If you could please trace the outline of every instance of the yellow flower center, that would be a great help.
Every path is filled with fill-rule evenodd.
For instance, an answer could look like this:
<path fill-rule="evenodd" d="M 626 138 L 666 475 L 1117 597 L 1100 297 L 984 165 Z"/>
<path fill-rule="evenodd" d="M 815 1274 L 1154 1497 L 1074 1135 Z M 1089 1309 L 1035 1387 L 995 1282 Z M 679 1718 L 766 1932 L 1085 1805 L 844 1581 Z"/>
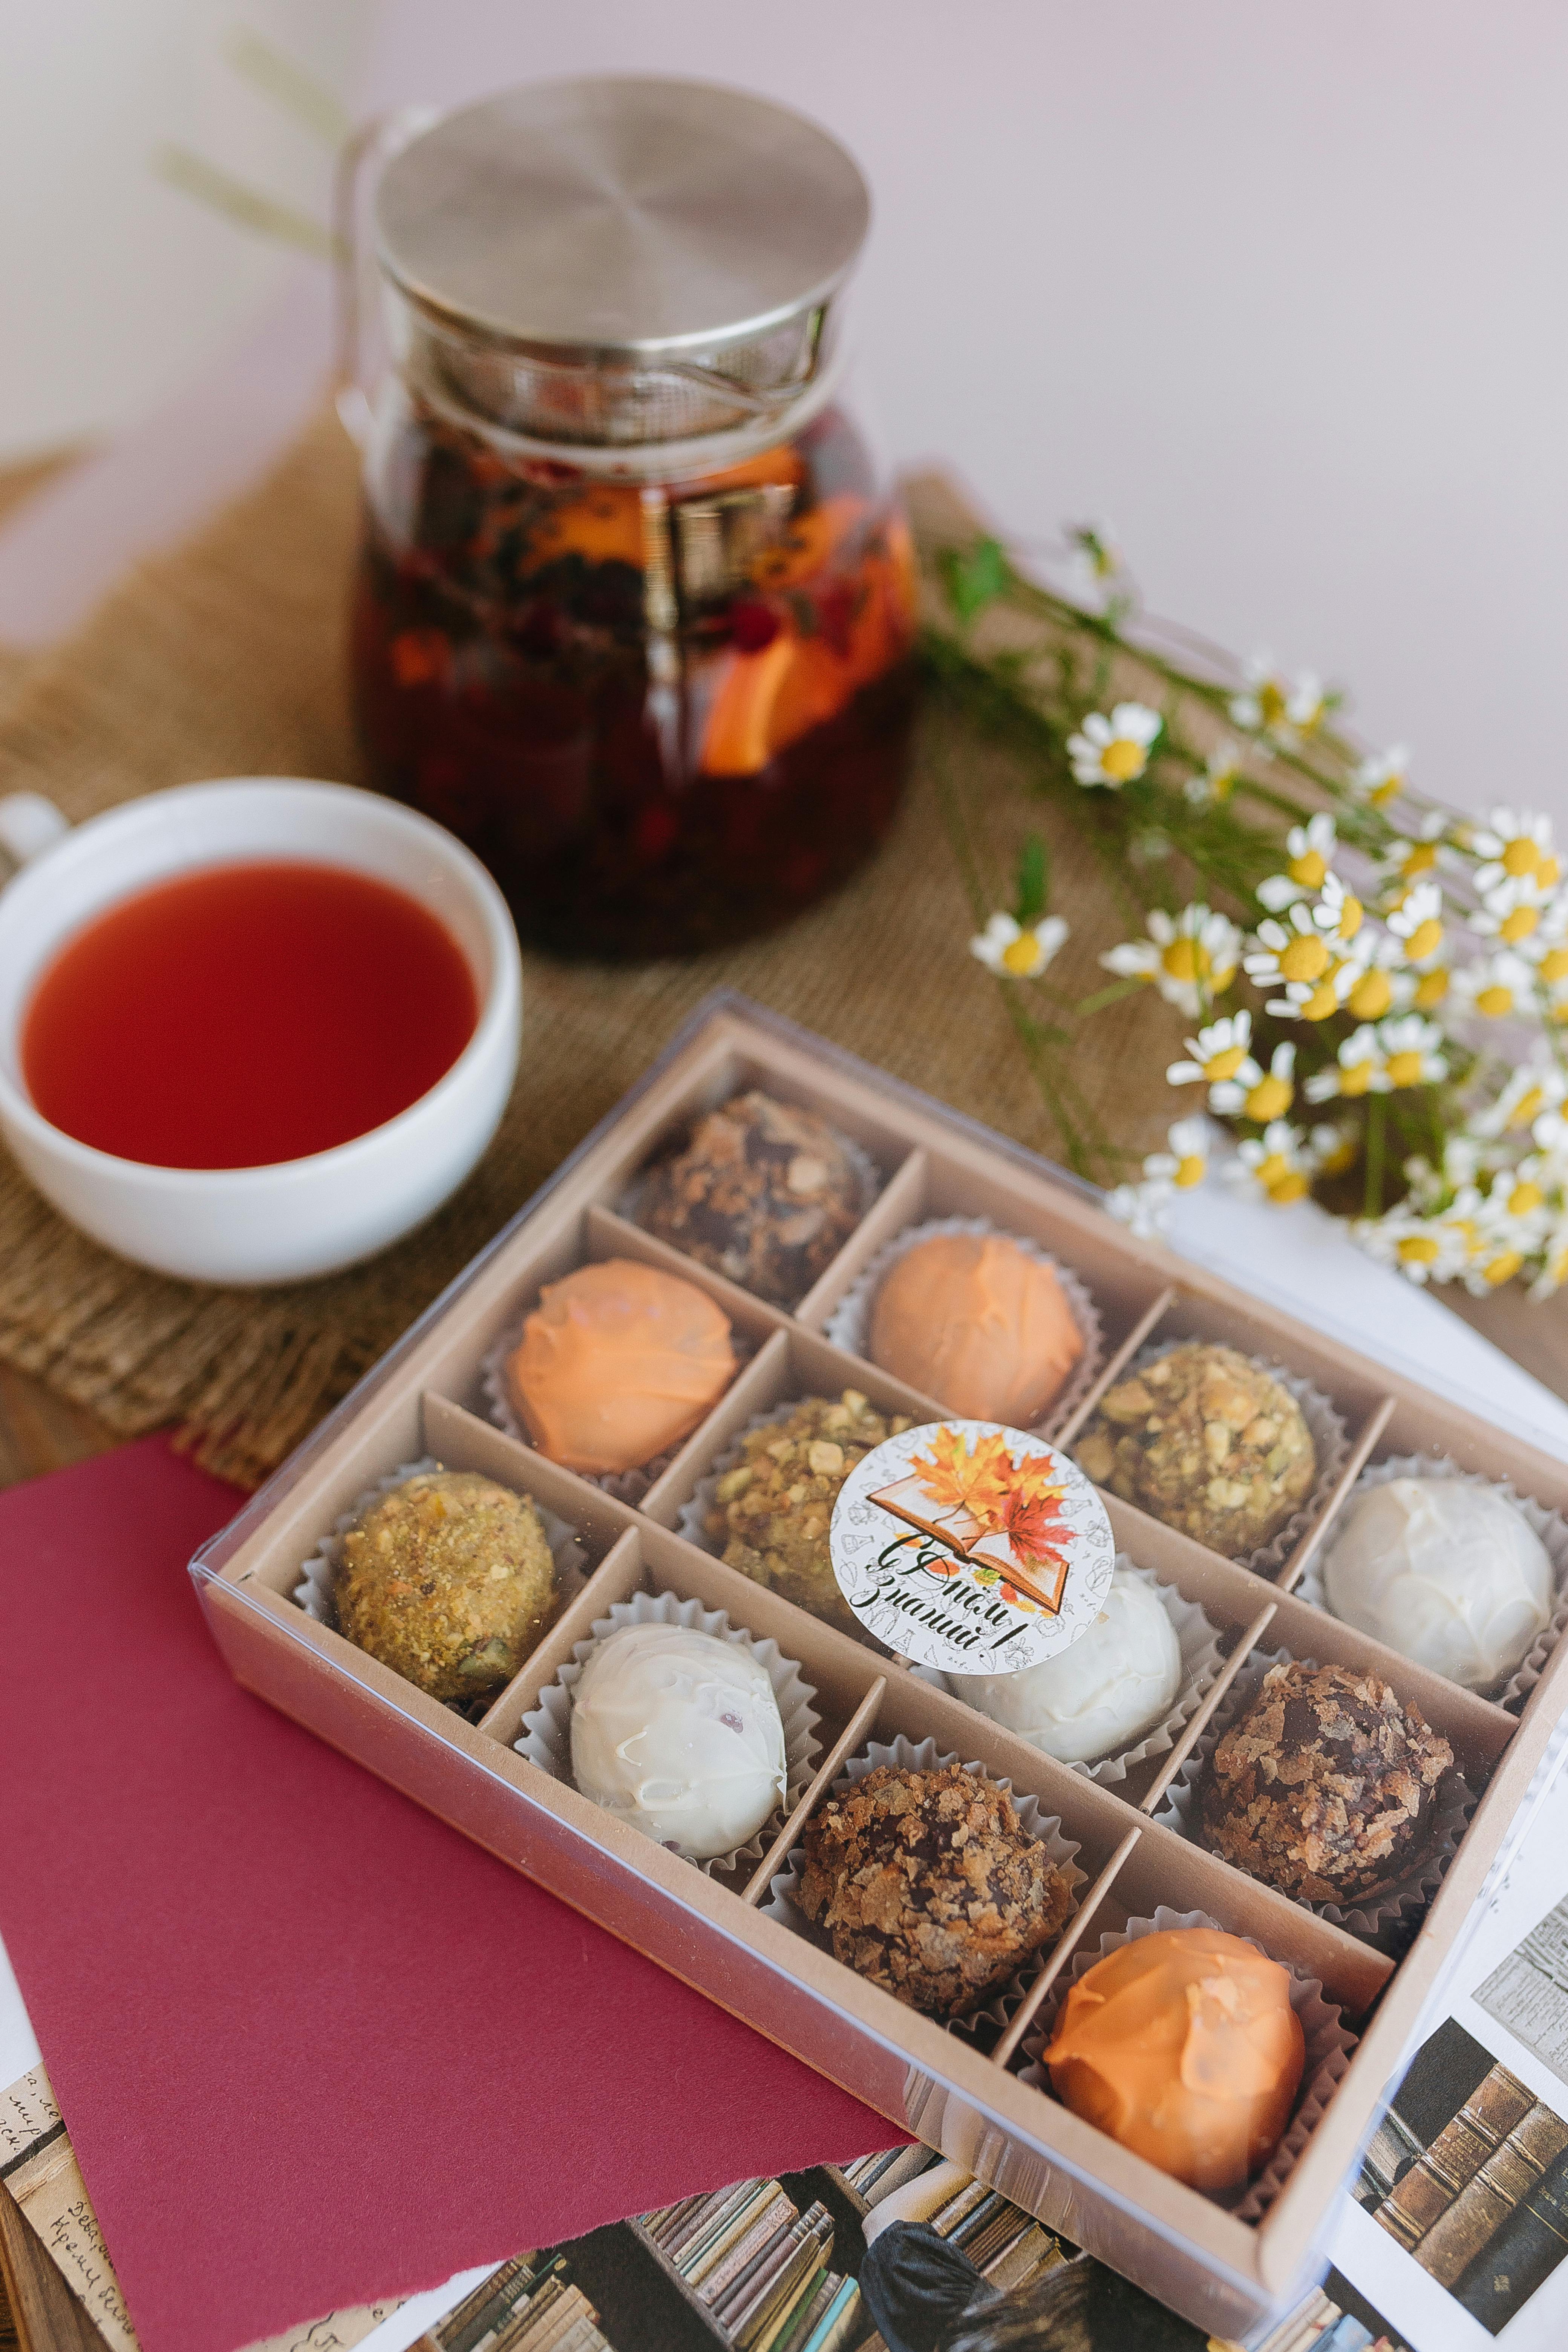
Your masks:
<path fill-rule="evenodd" d="M 1181 982 L 1207 980 L 1211 971 L 1211 960 L 1207 951 L 1197 940 L 1185 936 L 1178 938 L 1163 951 L 1163 967 L 1170 977 Z"/>
<path fill-rule="evenodd" d="M 1268 1186 L 1268 1196 L 1277 1204 L 1287 1205 L 1301 1199 L 1308 1192 L 1308 1178 L 1299 1170 L 1289 1170 Z"/>
<path fill-rule="evenodd" d="M 1288 871 L 1291 878 L 1305 888 L 1315 891 L 1321 889 L 1327 875 L 1327 861 L 1317 849 L 1310 849 L 1300 856 L 1289 862 Z"/>
<path fill-rule="evenodd" d="M 1520 906 L 1504 919 L 1500 928 L 1500 936 L 1506 943 L 1514 944 L 1530 936 L 1536 929 L 1539 919 L 1539 910 L 1531 906 Z"/>
<path fill-rule="evenodd" d="M 1297 935 L 1279 954 L 1279 966 L 1282 979 L 1288 982 L 1310 982 L 1317 980 L 1324 973 L 1331 961 L 1330 950 L 1321 939 L 1308 935 Z"/>
<path fill-rule="evenodd" d="M 1294 1086 L 1289 1080 L 1268 1074 L 1246 1096 L 1245 1115 L 1261 1125 L 1285 1114 L 1294 1098 Z"/>
<path fill-rule="evenodd" d="M 1211 776 L 1208 781 L 1214 798 L 1222 803 L 1230 800 L 1239 778 L 1239 770 L 1227 769 Z"/>
<path fill-rule="evenodd" d="M 1407 879 L 1434 869 L 1436 862 L 1436 848 L 1433 843 L 1413 843 L 1408 847 L 1400 870 Z"/>
<path fill-rule="evenodd" d="M 1415 1086 L 1422 1081 L 1422 1056 L 1419 1051 L 1406 1051 L 1395 1054 L 1389 1057 L 1386 1066 L 1391 1086 L 1395 1088 Z"/>
<path fill-rule="evenodd" d="M 1505 1017 L 1511 1010 L 1514 1002 L 1512 990 L 1505 985 L 1495 984 L 1479 992 L 1475 998 L 1476 1009 L 1485 1016 L 1490 1018 Z"/>
<path fill-rule="evenodd" d="M 1547 983 L 1553 983 L 1568 976 L 1568 946 L 1550 950 L 1542 957 L 1538 969 L 1541 979 Z"/>
<path fill-rule="evenodd" d="M 1118 737 L 1112 740 L 1100 754 L 1100 765 L 1104 773 L 1114 782 L 1121 783 L 1136 779 L 1142 773 L 1147 763 L 1147 754 L 1142 745 L 1131 738 Z"/>
<path fill-rule="evenodd" d="M 1276 727 L 1285 718 L 1288 707 L 1288 698 L 1279 684 L 1272 679 L 1268 679 L 1259 687 L 1257 696 L 1263 725 L 1271 728 Z"/>
<path fill-rule="evenodd" d="M 1438 918 L 1428 918 L 1418 925 L 1406 942 L 1406 954 L 1410 961 L 1419 962 L 1434 953 L 1441 944 L 1444 926 Z"/>
<path fill-rule="evenodd" d="M 1340 1076 L 1340 1092 L 1346 1097 L 1359 1097 L 1368 1092 L 1376 1071 L 1376 1063 L 1369 1059 L 1342 1068 Z"/>
<path fill-rule="evenodd" d="M 1543 1093 L 1539 1086 L 1528 1090 L 1514 1106 L 1508 1121 L 1509 1127 L 1522 1128 L 1529 1127 L 1543 1107 Z"/>
<path fill-rule="evenodd" d="M 1416 1007 L 1423 1010 L 1430 1010 L 1442 1003 L 1447 995 L 1449 982 L 1449 975 L 1447 970 L 1439 969 L 1424 976 L 1419 982 L 1415 1000 Z"/>
<path fill-rule="evenodd" d="M 1321 1022 L 1332 1016 L 1338 1009 L 1338 998 L 1333 985 L 1334 972 L 1331 969 L 1310 996 L 1300 1008 L 1300 1018 L 1309 1022 Z"/>
<path fill-rule="evenodd" d="M 1485 1279 L 1489 1285 L 1500 1286 L 1510 1279 L 1520 1269 L 1522 1264 L 1521 1255 L 1514 1250 L 1503 1253 L 1489 1262 L 1483 1270 Z"/>
<path fill-rule="evenodd" d="M 1536 869 L 1536 878 L 1538 885 L 1543 888 L 1550 888 L 1559 879 L 1561 872 L 1560 861 L 1555 855 L 1548 855 L 1542 858 Z"/>
<path fill-rule="evenodd" d="M 1388 1009 L 1392 1001 L 1392 985 L 1386 973 L 1373 970 L 1364 974 L 1352 990 L 1348 1000 L 1349 1008 L 1358 1019 L 1377 1021 Z"/>
<path fill-rule="evenodd" d="M 1396 796 L 1402 788 L 1404 781 L 1402 776 L 1393 775 L 1371 790 L 1368 795 L 1371 805 L 1382 809 Z"/>
<path fill-rule="evenodd" d="M 1431 1265 L 1438 1257 L 1438 1244 L 1434 1238 L 1425 1235 L 1409 1235 L 1401 1240 L 1397 1246 L 1397 1255 L 1401 1262 Z"/>
<path fill-rule="evenodd" d="M 1289 1163 L 1283 1153 L 1276 1152 L 1263 1158 L 1253 1171 L 1257 1180 L 1266 1190 L 1270 1189 L 1289 1171 Z"/>
<path fill-rule="evenodd" d="M 1236 1046 L 1213 1055 L 1205 1066 L 1205 1077 L 1212 1083 L 1232 1078 L 1247 1056 L 1245 1046 Z"/>
<path fill-rule="evenodd" d="M 1521 1180 L 1512 1190 L 1508 1203 L 1510 1214 L 1524 1215 L 1541 1206 L 1544 1198 L 1542 1189 L 1530 1180 Z"/>
<path fill-rule="evenodd" d="M 1506 874 L 1515 878 L 1534 873 L 1542 863 L 1542 852 L 1534 840 L 1527 836 L 1516 836 L 1505 844 L 1500 861 Z"/>
<path fill-rule="evenodd" d="M 1352 897 L 1346 897 L 1342 903 L 1338 927 L 1339 936 L 1345 941 L 1352 940 L 1360 929 L 1363 917 L 1363 910 L 1360 901 Z"/>
<path fill-rule="evenodd" d="M 1173 1183 L 1180 1189 L 1190 1189 L 1202 1182 L 1206 1172 L 1206 1161 L 1203 1154 L 1189 1154 L 1180 1159 L 1173 1179 Z"/>
<path fill-rule="evenodd" d="M 1008 944 L 1002 953 L 1001 961 L 1005 969 L 1014 976 L 1030 976 L 1039 968 L 1041 961 L 1041 949 L 1038 941 L 1031 932 L 1025 932 Z"/>

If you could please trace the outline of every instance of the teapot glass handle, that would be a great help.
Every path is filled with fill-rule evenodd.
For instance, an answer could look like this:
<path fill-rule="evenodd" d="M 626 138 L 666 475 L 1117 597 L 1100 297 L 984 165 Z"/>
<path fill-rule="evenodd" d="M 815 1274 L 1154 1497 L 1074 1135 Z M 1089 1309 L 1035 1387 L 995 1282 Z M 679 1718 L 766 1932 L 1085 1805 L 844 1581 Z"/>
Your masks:
<path fill-rule="evenodd" d="M 373 389 L 364 380 L 363 324 L 376 299 L 375 264 L 360 234 L 360 210 L 366 170 L 378 173 L 394 156 L 437 119 L 437 110 L 426 106 L 409 106 L 371 119 L 350 136 L 339 152 L 333 189 L 334 395 L 338 415 L 351 438 L 363 449 L 367 446 L 371 428 Z"/>
<path fill-rule="evenodd" d="M 55 845 L 69 829 L 68 820 L 54 803 L 37 793 L 24 792 L 0 796 L 0 857 L 17 869 Z"/>

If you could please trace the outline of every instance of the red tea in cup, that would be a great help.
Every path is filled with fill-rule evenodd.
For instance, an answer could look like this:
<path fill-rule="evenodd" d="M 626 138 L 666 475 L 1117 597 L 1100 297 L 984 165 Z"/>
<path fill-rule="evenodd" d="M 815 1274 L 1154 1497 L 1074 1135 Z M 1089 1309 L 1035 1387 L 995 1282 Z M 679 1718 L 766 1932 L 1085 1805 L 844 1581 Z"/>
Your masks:
<path fill-rule="evenodd" d="M 216 864 L 139 890 L 91 920 L 58 950 L 35 986 L 20 1029 L 22 1076 L 38 1113 L 78 1141 L 124 1159 L 174 1169 L 265 1167 L 325 1151 L 389 1121 L 427 1092 L 457 1060 L 475 1031 L 479 1006 L 466 957 L 441 922 L 406 892 L 370 876 L 333 865 L 279 859 Z"/>

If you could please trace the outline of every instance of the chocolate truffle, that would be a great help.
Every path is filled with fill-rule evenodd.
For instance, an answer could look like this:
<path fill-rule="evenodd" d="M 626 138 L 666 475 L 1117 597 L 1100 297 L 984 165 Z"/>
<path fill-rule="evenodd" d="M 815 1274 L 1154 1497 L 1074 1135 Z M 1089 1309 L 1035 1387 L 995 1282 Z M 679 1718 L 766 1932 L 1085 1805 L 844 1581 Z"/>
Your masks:
<path fill-rule="evenodd" d="M 823 1804 L 807 1827 L 798 1900 L 805 1916 L 829 1932 L 836 1958 L 912 2008 L 947 2018 L 970 2012 L 1009 1981 L 1032 1955 L 1058 1933 L 1070 1906 L 1070 1880 L 1041 1843 L 1024 1832 L 1009 1793 L 983 1776 L 955 1763 L 930 1772 L 881 1766 Z"/>
<path fill-rule="evenodd" d="M 1201 1831 L 1204 1843 L 1246 1874 L 1306 1903 L 1353 1904 L 1386 1889 L 1410 1874 L 1429 1838 L 1434 1792 L 1454 1761 L 1449 1743 L 1430 1729 L 1415 1703 L 1402 1706 L 1391 1688 L 1375 1675 L 1291 1660 L 1272 1665 L 1248 1711 L 1219 1739 L 1201 1783 Z"/>
<path fill-rule="evenodd" d="M 751 1090 L 701 1118 L 679 1155 L 651 1171 L 637 1216 L 646 1230 L 762 1297 L 787 1307 L 799 1300 L 822 1273 L 858 1222 L 864 1205 L 858 1171 L 835 1133 L 813 1113 Z"/>
<path fill-rule="evenodd" d="M 829 1546 L 829 1528 L 837 1495 L 849 1473 L 874 1448 L 911 1425 L 908 1416 L 882 1417 L 858 1391 L 846 1390 L 839 1400 L 808 1396 L 783 1418 L 747 1433 L 740 1444 L 743 1461 L 717 1479 L 714 1505 L 704 1525 L 710 1540 L 723 1543 L 722 1558 L 728 1564 L 817 1617 L 858 1638 L 865 1634 L 834 1576 Z"/>
<path fill-rule="evenodd" d="M 505 1362 L 505 1382 L 536 1446 L 552 1460 L 588 1474 L 619 1473 L 641 1467 L 684 1439 L 721 1395 L 736 1370 L 729 1321 L 713 1301 L 695 1285 L 637 1262 L 616 1259 L 587 1265 L 542 1291 L 540 1306 L 524 1322 L 521 1343 Z"/>
<path fill-rule="evenodd" d="M 1310 1495 L 1318 1473 L 1313 1442 L 1297 1402 L 1280 1381 L 1226 1346 L 1188 1340 L 1109 1388 L 1073 1451 L 1092 1481 L 1227 1557 L 1244 1556 L 1268 1541 Z"/>
<path fill-rule="evenodd" d="M 628 1824 L 688 1858 L 705 1860 L 730 1853 L 755 1835 L 785 1799 L 785 1744 L 780 1713 L 766 1670 L 751 1649 L 692 1628 L 654 1622 L 619 1627 L 595 1648 L 573 1693 L 570 1757 L 578 1790 Z"/>
<path fill-rule="evenodd" d="M 1089 1762 L 1126 1749 L 1170 1712 L 1182 1685 L 1182 1658 L 1174 1628 L 1156 1592 L 1142 1578 L 1117 1567 L 1098 1619 L 1069 1648 L 1012 1675 L 948 1675 L 954 1695 L 1063 1762 Z"/>
<path fill-rule="evenodd" d="M 1515 1671 L 1550 1621 L 1554 1597 L 1554 1572 L 1547 1551 L 1516 1505 L 1494 1489 L 1457 1478 L 1406 1476 L 1369 1486 L 1351 1502 L 1324 1562 L 1322 1584 L 1332 1613 L 1408 1657 L 1475 1691 L 1486 1690 Z"/>
<path fill-rule="evenodd" d="M 559 1602 L 554 1567 L 538 1509 L 531 1500 L 474 1473 L 437 1470 L 416 1475 L 378 1499 L 343 1537 L 334 1596 L 337 1624 L 345 1637 L 438 1700 L 469 1702 L 497 1693 L 521 1666 L 554 1615 Z"/>
<path fill-rule="evenodd" d="M 1068 2108 L 1163 2170 L 1201 2190 L 1238 2188 L 1265 2161 L 1286 2129 L 1304 2065 L 1304 2032 L 1291 2005 L 1289 1972 L 1242 1939 L 1215 1929 L 1192 1927 L 1138 1937 L 1095 1963 L 1068 1990 L 1045 2057 L 1056 2092 Z"/>
<path fill-rule="evenodd" d="M 959 1414 L 1027 1431 L 1047 1412 L 1083 1355 L 1084 1343 L 1055 1271 L 1014 1241 L 1000 1235 L 937 1234 L 909 1248 L 894 1264 L 876 1293 L 868 1345 L 874 1363 Z"/>

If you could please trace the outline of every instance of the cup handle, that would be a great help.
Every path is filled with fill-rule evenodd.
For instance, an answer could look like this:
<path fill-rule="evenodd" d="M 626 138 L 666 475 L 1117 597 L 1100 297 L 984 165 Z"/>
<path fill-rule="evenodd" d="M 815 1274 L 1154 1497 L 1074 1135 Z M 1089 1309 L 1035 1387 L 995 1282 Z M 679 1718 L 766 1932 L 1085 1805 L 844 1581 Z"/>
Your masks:
<path fill-rule="evenodd" d="M 45 796 L 28 791 L 0 796 L 0 852 L 16 867 L 21 867 L 49 848 L 70 830 L 68 821 L 58 808 Z"/>

